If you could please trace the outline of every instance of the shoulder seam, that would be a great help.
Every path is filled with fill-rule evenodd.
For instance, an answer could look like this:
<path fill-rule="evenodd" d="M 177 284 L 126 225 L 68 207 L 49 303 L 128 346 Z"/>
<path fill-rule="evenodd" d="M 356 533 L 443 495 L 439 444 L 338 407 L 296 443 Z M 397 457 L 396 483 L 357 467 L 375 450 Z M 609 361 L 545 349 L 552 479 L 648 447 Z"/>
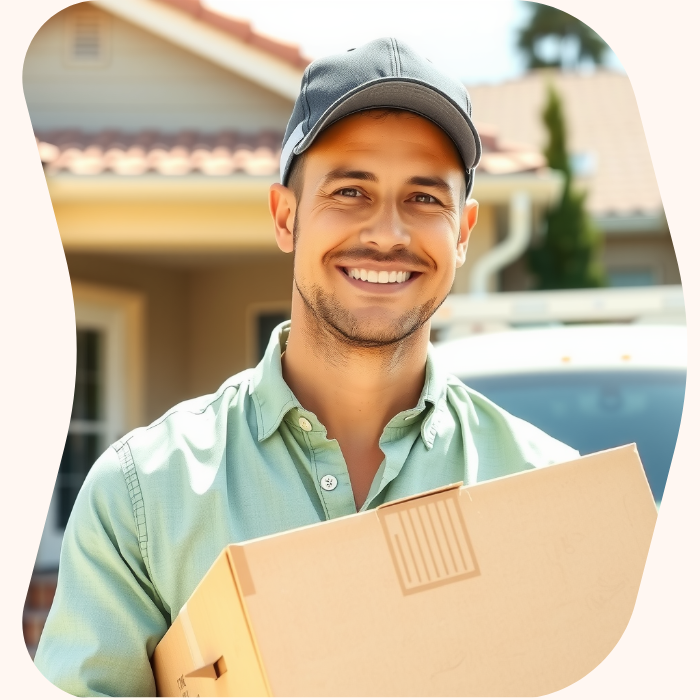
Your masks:
<path fill-rule="evenodd" d="M 143 498 L 131 451 L 127 441 L 120 440 L 111 445 L 117 453 L 123 476 L 130 496 L 140 552 L 150 578 L 153 582 L 153 577 L 150 566 L 148 552 L 148 537 Z"/>
<path fill-rule="evenodd" d="M 195 415 L 200 415 L 206 411 L 212 405 L 223 398 L 223 396 L 228 389 L 240 390 L 241 386 L 248 377 L 242 377 L 237 383 L 225 384 L 214 394 L 211 400 L 203 406 L 196 410 L 190 410 L 182 408 L 178 408 L 178 406 L 173 407 L 162 416 L 149 425 L 145 427 L 145 431 L 159 426 L 170 417 L 175 414 L 182 411 Z M 238 374 L 234 379 L 239 376 Z M 195 401 L 198 399 L 192 399 Z"/>

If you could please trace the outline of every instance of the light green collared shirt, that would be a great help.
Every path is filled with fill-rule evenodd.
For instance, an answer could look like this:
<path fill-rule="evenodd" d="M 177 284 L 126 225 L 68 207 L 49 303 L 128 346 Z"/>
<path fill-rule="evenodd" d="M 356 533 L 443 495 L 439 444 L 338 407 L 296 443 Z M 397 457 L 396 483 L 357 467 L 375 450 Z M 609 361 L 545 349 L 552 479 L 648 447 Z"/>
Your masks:
<path fill-rule="evenodd" d="M 43 674 L 58 687 L 75 695 L 154 696 L 156 692 L 149 660 L 160 638 L 225 545 L 356 513 L 348 471 L 337 441 L 328 439 L 325 428 L 314 414 L 302 407 L 283 379 L 280 360 L 290 325 L 278 327 L 259 366 L 230 378 L 215 394 L 184 402 L 148 427 L 136 429 L 108 449 L 93 466 L 77 499 L 63 539 L 56 596 L 34 660 Z M 361 510 L 454 482 L 472 483 L 576 458 L 579 453 L 511 415 L 440 370 L 429 351 L 424 387 L 417 405 L 396 415 L 384 428 L 379 444 L 385 456 Z"/>

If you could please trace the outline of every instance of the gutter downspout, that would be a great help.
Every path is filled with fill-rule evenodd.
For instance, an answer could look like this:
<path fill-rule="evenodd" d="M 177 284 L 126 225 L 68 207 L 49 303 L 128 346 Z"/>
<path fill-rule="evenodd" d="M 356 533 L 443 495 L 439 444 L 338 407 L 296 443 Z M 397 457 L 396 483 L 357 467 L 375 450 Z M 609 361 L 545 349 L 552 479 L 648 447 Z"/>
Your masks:
<path fill-rule="evenodd" d="M 507 236 L 504 240 L 479 258 L 472 269 L 470 285 L 470 294 L 482 296 L 488 292 L 491 277 L 519 257 L 527 249 L 531 236 L 531 198 L 525 191 L 517 191 L 511 196 L 509 214 L 509 228 Z"/>

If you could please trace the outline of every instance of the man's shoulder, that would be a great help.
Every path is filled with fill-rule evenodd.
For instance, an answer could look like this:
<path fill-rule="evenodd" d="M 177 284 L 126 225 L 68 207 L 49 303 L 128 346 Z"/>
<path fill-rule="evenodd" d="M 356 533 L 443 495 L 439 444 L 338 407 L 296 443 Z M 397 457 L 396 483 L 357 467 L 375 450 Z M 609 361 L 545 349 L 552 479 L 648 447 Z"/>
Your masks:
<path fill-rule="evenodd" d="M 452 407 L 461 410 L 466 410 L 472 412 L 475 417 L 480 414 L 495 414 L 501 416 L 512 417 L 509 413 L 482 394 L 470 387 L 457 377 L 453 375 L 448 375 L 446 379 L 448 404 Z"/>
<path fill-rule="evenodd" d="M 164 461 L 170 451 L 177 451 L 194 442 L 201 445 L 211 442 L 220 442 L 231 425 L 228 417 L 231 412 L 240 412 L 243 420 L 250 395 L 249 388 L 253 370 L 247 369 L 227 379 L 216 392 L 183 401 L 173 407 L 149 425 L 134 429 L 111 446 L 118 453 L 149 455 L 151 464 Z"/>
<path fill-rule="evenodd" d="M 556 439 L 530 423 L 510 413 L 454 376 L 448 376 L 447 381 L 447 402 L 453 414 L 457 414 L 464 429 L 468 430 L 472 439 L 488 452 L 519 454 L 531 468 L 576 459 L 579 455 L 578 451 Z"/>

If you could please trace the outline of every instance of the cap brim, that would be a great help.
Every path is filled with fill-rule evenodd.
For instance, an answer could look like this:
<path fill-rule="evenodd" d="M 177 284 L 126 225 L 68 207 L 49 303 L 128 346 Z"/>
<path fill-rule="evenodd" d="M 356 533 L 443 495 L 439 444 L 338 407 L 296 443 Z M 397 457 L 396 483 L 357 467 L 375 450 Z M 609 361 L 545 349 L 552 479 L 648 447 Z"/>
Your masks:
<path fill-rule="evenodd" d="M 370 109 L 395 108 L 413 112 L 430 120 L 447 133 L 455 145 L 463 161 L 466 171 L 472 171 L 479 161 L 481 154 L 481 146 L 477 131 L 468 115 L 444 94 L 431 87 L 420 82 L 404 78 L 383 78 L 362 86 L 345 96 L 329 107 L 313 127 L 293 149 L 293 154 L 298 155 L 308 149 L 320 132 L 333 123 L 353 113 Z"/>

